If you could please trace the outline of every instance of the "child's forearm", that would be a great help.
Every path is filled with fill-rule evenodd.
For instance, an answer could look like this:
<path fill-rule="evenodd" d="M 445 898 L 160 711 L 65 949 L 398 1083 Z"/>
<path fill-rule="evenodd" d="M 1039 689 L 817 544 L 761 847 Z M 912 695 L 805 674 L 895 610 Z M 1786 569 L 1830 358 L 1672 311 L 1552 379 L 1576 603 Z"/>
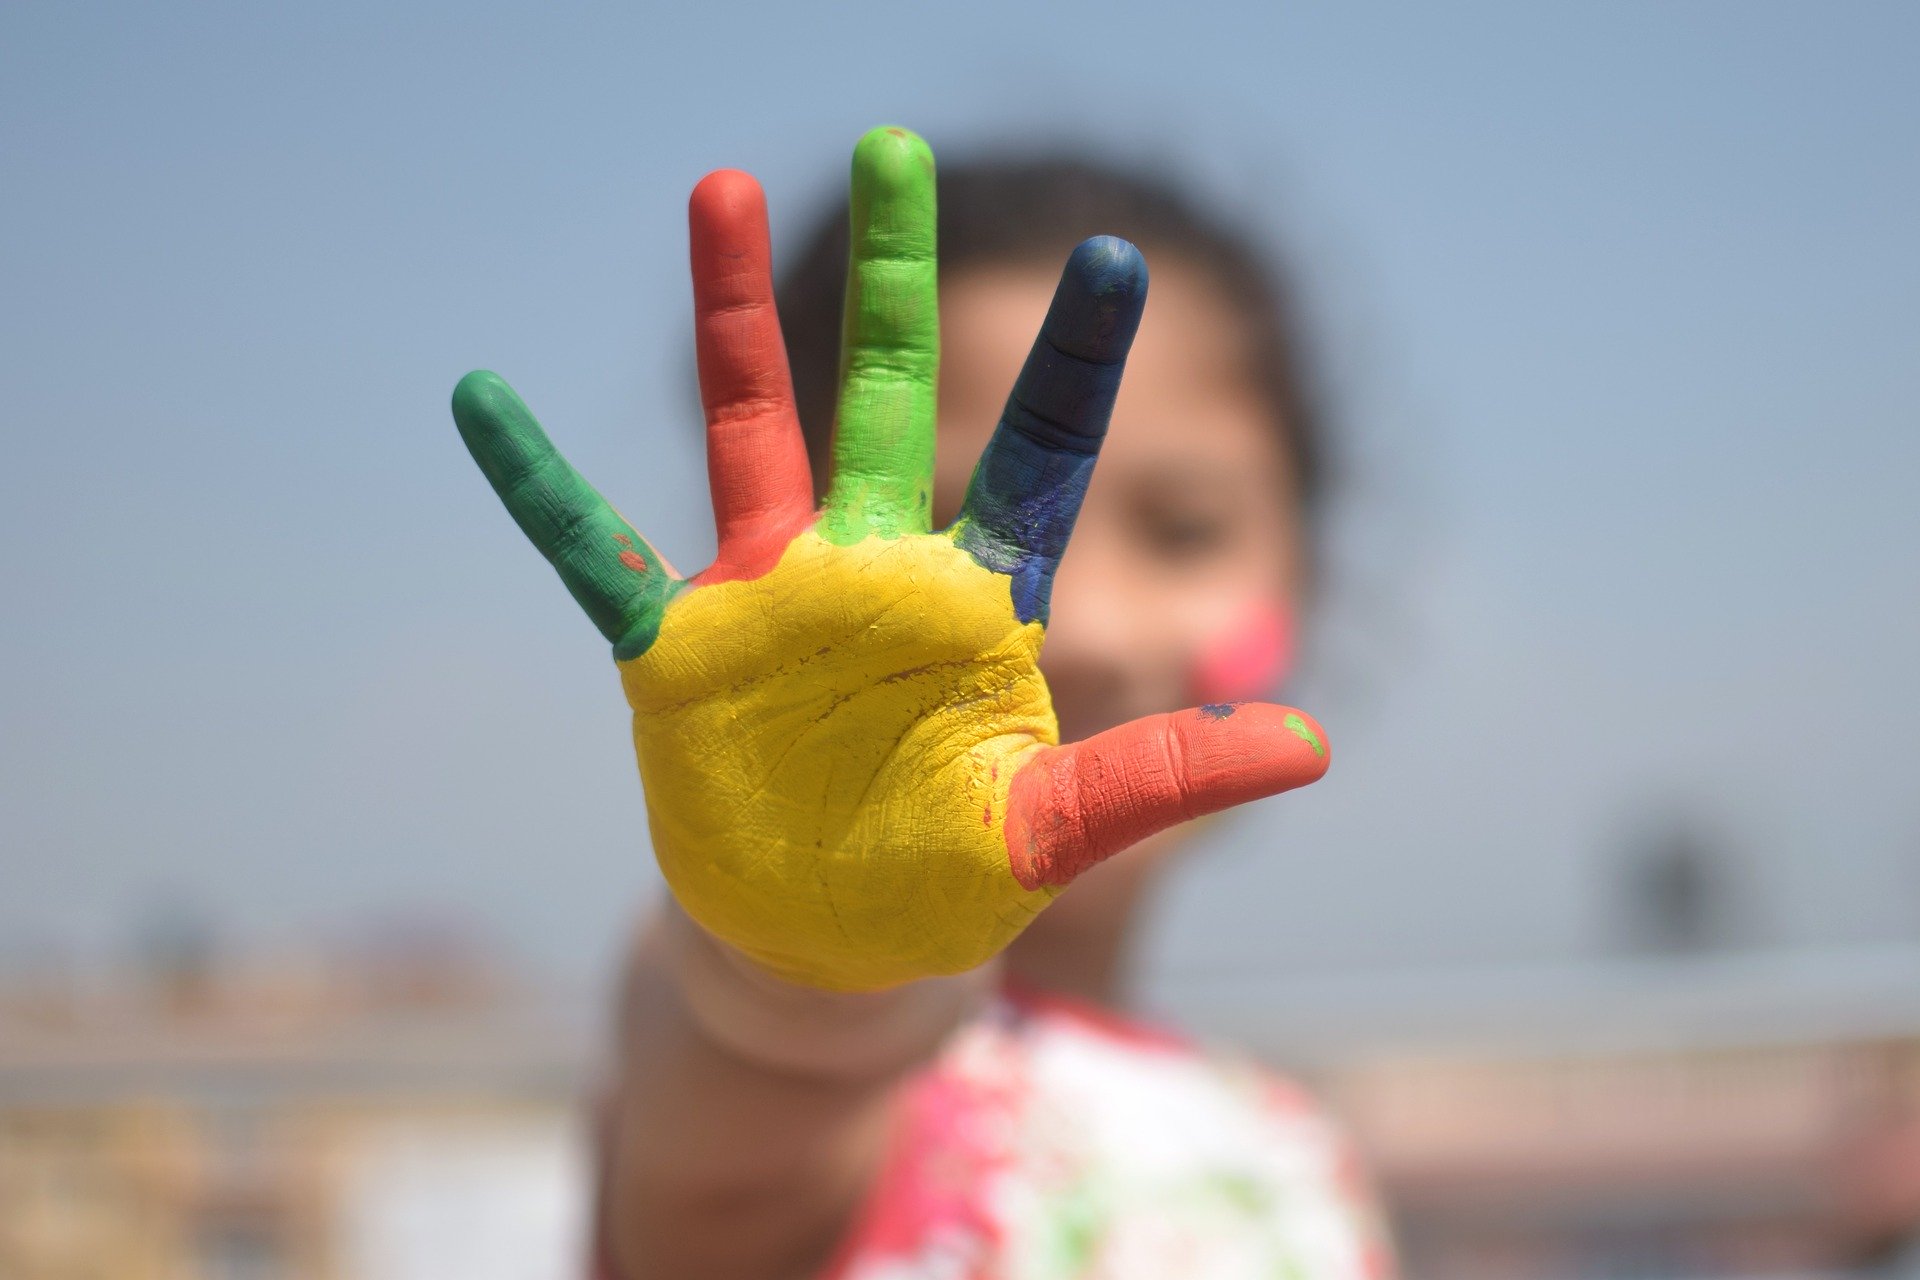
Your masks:
<path fill-rule="evenodd" d="M 872 993 L 834 993 L 799 987 L 769 976 L 707 934 L 669 901 L 643 933 L 629 965 L 622 999 L 620 1043 L 601 1202 L 603 1248 L 617 1277 L 739 1277 L 744 1280 L 812 1274 L 824 1263 L 880 1168 L 893 1089 L 902 1075 L 927 1060 L 985 996 L 994 978 L 989 969 Z"/>
<path fill-rule="evenodd" d="M 992 984 L 999 962 L 954 977 L 928 979 L 877 992 L 845 993 L 795 985 L 774 976 L 705 932 L 670 900 L 659 914 L 636 962 L 645 965 L 649 948 L 656 950 L 689 1019 L 716 1049 L 732 1054 L 748 1067 L 781 1076 L 849 1086 L 889 1080 L 927 1059 L 946 1035 L 977 1007 Z"/>

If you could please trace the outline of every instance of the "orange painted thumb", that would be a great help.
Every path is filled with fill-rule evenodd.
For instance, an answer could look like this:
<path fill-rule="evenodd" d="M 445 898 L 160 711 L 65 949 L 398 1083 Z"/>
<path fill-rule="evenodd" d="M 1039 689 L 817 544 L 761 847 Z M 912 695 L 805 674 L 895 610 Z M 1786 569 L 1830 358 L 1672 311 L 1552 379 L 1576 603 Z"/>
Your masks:
<path fill-rule="evenodd" d="M 1194 818 L 1311 783 L 1323 776 L 1331 760 L 1325 734 L 1316 721 L 1296 709 L 1260 703 L 1214 705 L 1136 720 L 1080 742 L 1037 752 L 1013 779 L 1005 830 L 1012 873 L 1025 889 L 1066 885 L 1088 868 L 1156 832 Z"/>

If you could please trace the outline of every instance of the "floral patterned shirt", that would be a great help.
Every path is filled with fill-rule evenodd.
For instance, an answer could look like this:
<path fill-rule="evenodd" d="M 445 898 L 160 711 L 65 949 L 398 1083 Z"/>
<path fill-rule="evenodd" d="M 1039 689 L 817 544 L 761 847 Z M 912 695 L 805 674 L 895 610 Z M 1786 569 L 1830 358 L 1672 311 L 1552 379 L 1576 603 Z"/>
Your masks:
<path fill-rule="evenodd" d="M 1393 1273 L 1386 1240 L 1353 1154 L 1329 1119 L 1303 1092 L 1248 1062 L 1207 1051 L 1075 1002 L 1018 992 L 998 1001 L 988 1015 L 959 1032 L 938 1060 L 906 1085 L 884 1171 L 824 1280 L 1384 1280 Z"/>

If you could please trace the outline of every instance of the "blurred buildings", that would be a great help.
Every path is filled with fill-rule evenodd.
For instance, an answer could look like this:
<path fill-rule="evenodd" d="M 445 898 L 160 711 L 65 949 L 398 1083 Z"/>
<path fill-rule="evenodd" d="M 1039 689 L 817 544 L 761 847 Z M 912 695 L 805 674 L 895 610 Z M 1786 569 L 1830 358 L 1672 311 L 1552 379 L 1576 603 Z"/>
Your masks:
<path fill-rule="evenodd" d="M 1316 1083 L 1354 1129 L 1388 1201 L 1412 1275 L 1425 1280 L 1599 1280 L 1603 1278 L 1796 1277 L 1890 1274 L 1920 1219 L 1920 948 L 1810 954 L 1753 953 L 1628 962 L 1582 968 L 1399 976 L 1267 989 L 1214 1001 L 1201 1015 L 1211 1029 L 1258 1048 Z"/>
<path fill-rule="evenodd" d="M 1884 1275 L 1920 1218 L 1920 949 L 1806 956 L 1734 955 L 1626 962 L 1586 969 L 1240 985 L 1183 1004 L 1200 1025 L 1288 1064 L 1339 1108 L 1365 1147 L 1416 1280 L 1570 1280 Z M 592 1019 L 501 979 L 460 949 L 425 947 L 334 966 L 254 963 L 223 968 L 193 948 L 164 949 L 171 967 L 115 982 L 15 982 L 0 994 L 0 1275 L 9 1280 L 578 1280 L 589 1165 L 582 1119 Z"/>
<path fill-rule="evenodd" d="M 1409 1256 L 1429 1280 L 1536 1280 L 1547 1277 L 1809 1276 L 1846 1274 L 1884 1257 L 1920 1215 L 1920 1042 L 1865 1040 L 1851 1043 L 1676 1047 L 1605 1056 L 1436 1057 L 1369 1064 L 1336 1081 L 1337 1097 L 1377 1162 Z"/>
<path fill-rule="evenodd" d="M 494 1280 L 577 1280 L 586 1156 L 580 1117 L 582 1041 L 541 1003 L 490 976 L 466 954 L 432 948 L 353 967 L 284 963 L 222 968 L 203 961 L 118 980 L 16 982 L 0 990 L 0 1276 L 12 1280 Z"/>

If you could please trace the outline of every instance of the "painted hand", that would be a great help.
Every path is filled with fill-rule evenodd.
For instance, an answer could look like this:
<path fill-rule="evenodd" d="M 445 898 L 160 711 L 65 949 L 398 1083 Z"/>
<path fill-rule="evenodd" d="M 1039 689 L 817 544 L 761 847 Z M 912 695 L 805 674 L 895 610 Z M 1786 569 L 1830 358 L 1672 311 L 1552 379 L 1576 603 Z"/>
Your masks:
<path fill-rule="evenodd" d="M 713 566 L 679 579 L 656 552 L 556 451 L 524 405 L 496 374 L 474 372 L 454 391 L 454 416 L 468 447 L 509 511 L 613 646 L 627 696 L 656 854 L 673 893 L 703 927 L 781 977 L 834 990 L 874 989 L 975 967 L 995 955 L 1079 872 L 1165 826 L 1318 779 L 1328 763 L 1322 731 L 1298 711 L 1256 704 L 1208 707 L 1138 721 L 1063 747 L 1038 665 L 1051 585 L 1103 437 L 1148 286 L 1141 256 L 1123 240 L 1092 239 L 1073 251 L 1044 325 L 952 527 L 930 530 L 938 343 L 933 162 L 925 143 L 900 129 L 877 129 L 862 139 L 853 156 L 851 254 L 831 486 L 817 512 L 773 300 L 764 196 L 747 174 L 720 170 L 699 183 L 689 204 L 697 341 L 719 549 Z"/>

